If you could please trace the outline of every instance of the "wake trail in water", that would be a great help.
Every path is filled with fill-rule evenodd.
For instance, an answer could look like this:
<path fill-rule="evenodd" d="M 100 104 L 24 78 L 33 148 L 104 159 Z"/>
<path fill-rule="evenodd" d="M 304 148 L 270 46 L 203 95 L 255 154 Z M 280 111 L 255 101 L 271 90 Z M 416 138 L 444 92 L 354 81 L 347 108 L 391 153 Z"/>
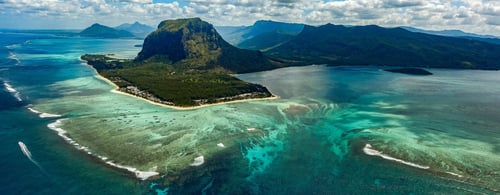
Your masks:
<path fill-rule="evenodd" d="M 18 144 L 22 152 L 32 163 L 36 165 L 39 169 L 45 176 L 49 177 L 49 175 L 48 174 L 38 162 L 32 158 L 32 154 L 31 153 L 25 144 L 21 141 L 19 141 Z"/>
<path fill-rule="evenodd" d="M 380 151 L 373 149 L 371 145 L 367 143 L 363 149 L 363 152 L 368 155 L 374 156 L 378 156 L 388 160 L 394 161 L 400 163 L 414 167 L 422 169 L 428 169 L 431 167 L 427 166 L 421 165 L 411 162 L 406 161 L 384 154 Z"/>

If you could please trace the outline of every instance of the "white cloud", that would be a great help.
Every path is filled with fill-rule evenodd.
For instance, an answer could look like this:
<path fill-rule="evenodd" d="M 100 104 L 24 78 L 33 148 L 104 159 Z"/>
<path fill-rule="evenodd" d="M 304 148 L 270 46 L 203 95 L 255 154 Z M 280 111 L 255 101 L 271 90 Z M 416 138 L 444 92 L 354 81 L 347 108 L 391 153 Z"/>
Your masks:
<path fill-rule="evenodd" d="M 258 20 L 274 20 L 290 22 L 306 23 L 316 25 L 328 23 L 355 25 L 375 24 L 385 26 L 412 26 L 436 30 L 443 29 L 458 29 L 480 33 L 500 35 L 500 1 L 464 0 L 347 0 L 340 1 L 316 0 L 303 0 L 184 0 L 180 3 L 176 1 L 168 3 L 154 3 L 150 0 L 46 0 L 0 0 L 0 22 L 7 17 L 11 20 L 16 20 L 11 16 L 19 16 L 21 21 L 16 22 L 21 25 L 27 18 L 64 21 L 57 24 L 47 23 L 48 27 L 57 27 L 57 25 L 69 25 L 80 28 L 95 22 L 111 25 L 117 25 L 124 22 L 140 21 L 155 25 L 165 19 L 188 17 L 199 17 L 217 25 L 248 25 Z M 16 24 L 12 22 L 5 24 Z"/>

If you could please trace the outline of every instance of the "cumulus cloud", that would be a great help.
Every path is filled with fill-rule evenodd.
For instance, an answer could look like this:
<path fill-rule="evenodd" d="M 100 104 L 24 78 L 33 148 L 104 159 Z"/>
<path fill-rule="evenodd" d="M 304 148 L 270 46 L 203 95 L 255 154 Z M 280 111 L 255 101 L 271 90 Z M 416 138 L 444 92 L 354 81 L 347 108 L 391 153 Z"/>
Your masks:
<path fill-rule="evenodd" d="M 480 33 L 500 35 L 500 1 L 466 0 L 306 0 L 181 0 L 156 3 L 150 0 L 9 0 L 0 0 L 0 27 L 13 24 L 20 25 L 28 18 L 37 19 L 41 22 L 54 20 L 67 22 L 47 23 L 48 27 L 57 27 L 57 25 L 72 25 L 80 28 L 95 22 L 111 25 L 115 25 L 125 22 L 139 21 L 154 25 L 165 19 L 188 17 L 200 17 L 216 25 L 248 25 L 258 20 L 275 20 L 279 21 L 305 23 L 315 25 L 328 23 L 354 25 L 361 25 L 374 24 L 391 27 L 396 26 L 412 26 L 434 30 L 445 29 L 458 29 Z M 18 17 L 20 21 L 15 21 Z"/>
<path fill-rule="evenodd" d="M 407 7 L 420 6 L 424 4 L 423 1 L 417 0 L 387 0 L 382 4 L 387 8 L 392 8 Z"/>

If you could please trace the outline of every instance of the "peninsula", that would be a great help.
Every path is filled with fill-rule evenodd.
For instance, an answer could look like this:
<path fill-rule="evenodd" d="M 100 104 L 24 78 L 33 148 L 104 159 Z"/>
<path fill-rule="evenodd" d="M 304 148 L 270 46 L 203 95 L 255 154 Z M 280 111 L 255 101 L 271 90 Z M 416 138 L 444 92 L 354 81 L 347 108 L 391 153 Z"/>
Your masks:
<path fill-rule="evenodd" d="M 272 62 L 264 56 L 261 52 L 239 49 L 224 41 L 215 30 L 212 25 L 198 18 L 166 20 L 159 24 L 158 29 L 148 35 L 145 40 L 141 51 L 135 59 L 117 59 L 109 55 L 93 55 L 87 54 L 80 57 L 95 68 L 99 74 L 117 85 L 119 91 L 165 105 L 180 107 L 193 107 L 203 105 L 239 100 L 275 97 L 263 86 L 243 81 L 230 74 L 251 72 L 275 68 Z"/>

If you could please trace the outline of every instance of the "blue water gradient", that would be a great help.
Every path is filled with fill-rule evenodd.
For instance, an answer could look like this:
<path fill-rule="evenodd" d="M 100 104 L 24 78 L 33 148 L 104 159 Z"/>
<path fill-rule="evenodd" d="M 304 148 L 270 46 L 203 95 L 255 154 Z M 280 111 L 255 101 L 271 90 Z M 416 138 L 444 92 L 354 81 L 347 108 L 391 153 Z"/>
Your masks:
<path fill-rule="evenodd" d="M 318 66 L 296 67 L 256 73 L 237 75 L 240 79 L 265 85 L 280 98 L 276 100 L 248 102 L 214 106 L 191 111 L 178 111 L 153 105 L 135 98 L 111 93 L 112 86 L 96 77 L 95 71 L 81 62 L 78 57 L 86 53 L 116 54 L 120 58 L 133 58 L 141 48 L 133 47 L 143 41 L 124 39 L 96 39 L 71 36 L 73 32 L 55 31 L 38 32 L 2 31 L 0 35 L 0 152 L 0 194 L 279 194 L 409 194 L 498 193 L 500 162 L 500 85 L 500 73 L 492 71 L 431 70 L 436 75 L 422 77 L 383 72 L 381 67 L 334 67 Z M 130 172 L 110 166 L 100 159 L 76 148 L 46 126 L 63 118 L 62 127 L 76 140 L 95 154 L 106 156 L 119 163 L 146 169 L 152 168 L 161 172 L 160 176 L 144 181 L 137 179 Z M 18 141 L 24 143 L 39 166 L 35 165 L 21 150 Z M 205 163 L 199 167 L 189 165 L 196 156 L 204 156 Z M 184 170 L 171 171 L 172 167 L 188 167 Z"/>

